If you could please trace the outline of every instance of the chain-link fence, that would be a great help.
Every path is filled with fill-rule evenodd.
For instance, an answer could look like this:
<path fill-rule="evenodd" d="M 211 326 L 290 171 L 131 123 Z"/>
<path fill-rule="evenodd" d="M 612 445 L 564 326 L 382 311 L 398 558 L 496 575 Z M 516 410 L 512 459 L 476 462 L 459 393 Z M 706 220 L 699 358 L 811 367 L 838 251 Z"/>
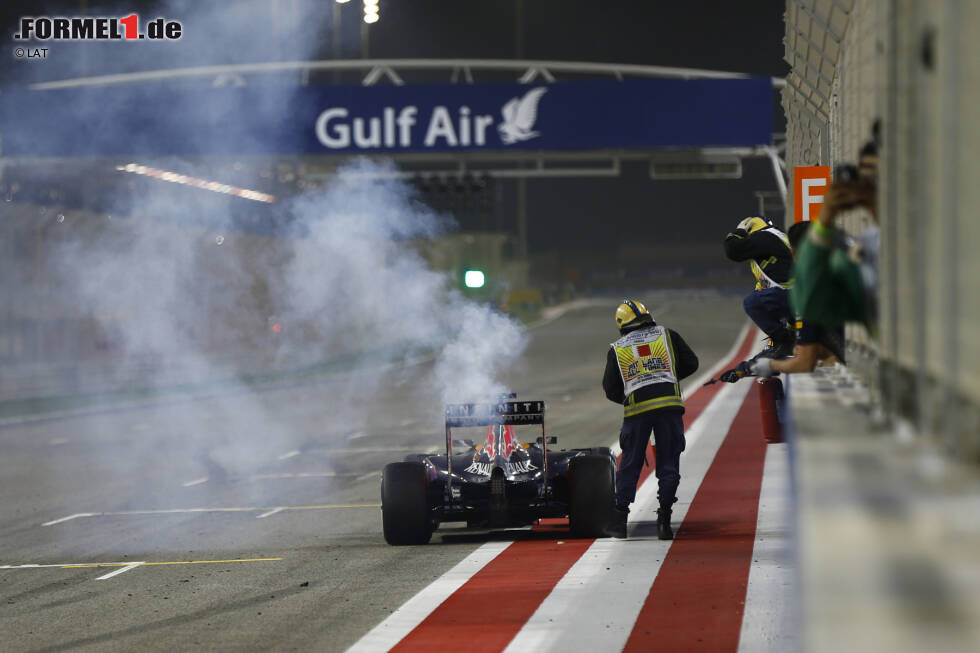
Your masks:
<path fill-rule="evenodd" d="M 872 124 L 880 122 L 878 217 L 881 234 L 879 281 L 880 330 L 871 335 L 861 327 L 847 328 L 850 360 L 890 414 L 911 418 L 921 434 L 937 438 L 958 454 L 980 460 L 980 331 L 976 326 L 980 311 L 980 260 L 969 248 L 980 239 L 980 223 L 972 217 L 980 203 L 980 186 L 973 181 L 980 144 L 980 130 L 970 118 L 980 92 L 980 44 L 969 36 L 980 23 L 980 3 L 945 0 L 924 3 L 912 0 L 788 0 L 786 16 L 786 58 L 793 68 L 782 95 L 787 118 L 787 165 L 832 165 L 855 161 L 862 144 L 872 138 Z M 846 232 L 855 233 L 867 228 L 869 216 L 855 210 L 840 221 Z"/>

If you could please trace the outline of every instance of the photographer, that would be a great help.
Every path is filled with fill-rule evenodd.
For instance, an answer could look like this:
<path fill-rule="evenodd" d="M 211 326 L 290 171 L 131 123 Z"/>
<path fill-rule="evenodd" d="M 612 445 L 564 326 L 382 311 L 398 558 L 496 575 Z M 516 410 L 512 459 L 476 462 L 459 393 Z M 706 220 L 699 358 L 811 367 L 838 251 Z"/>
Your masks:
<path fill-rule="evenodd" d="M 795 313 L 804 320 L 828 326 L 860 321 L 871 331 L 876 320 L 877 259 L 879 246 L 876 207 L 877 145 L 870 141 L 860 150 L 858 166 L 840 166 L 835 173 L 835 180 L 828 188 L 821 211 L 798 251 L 795 266 L 795 284 L 790 293 Z M 849 237 L 835 225 L 842 212 L 863 207 L 870 215 L 874 223 L 856 238 Z"/>

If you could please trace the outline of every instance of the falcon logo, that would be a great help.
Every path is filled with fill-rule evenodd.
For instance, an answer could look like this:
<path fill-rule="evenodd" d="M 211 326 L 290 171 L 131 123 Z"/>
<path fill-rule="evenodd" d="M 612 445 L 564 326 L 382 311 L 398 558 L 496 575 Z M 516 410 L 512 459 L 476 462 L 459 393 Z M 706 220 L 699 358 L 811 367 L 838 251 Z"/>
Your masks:
<path fill-rule="evenodd" d="M 537 118 L 537 109 L 541 96 L 547 91 L 547 87 L 538 87 L 529 91 L 521 98 L 513 98 L 504 105 L 501 111 L 504 122 L 497 126 L 502 142 L 507 145 L 528 140 L 541 134 L 536 131 L 532 131 Z"/>

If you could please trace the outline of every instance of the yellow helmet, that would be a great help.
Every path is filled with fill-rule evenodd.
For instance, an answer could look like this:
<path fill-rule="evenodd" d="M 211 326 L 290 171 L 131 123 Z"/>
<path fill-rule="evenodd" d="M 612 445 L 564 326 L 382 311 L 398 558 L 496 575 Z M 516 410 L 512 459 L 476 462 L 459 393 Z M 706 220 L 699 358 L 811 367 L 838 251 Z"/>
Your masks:
<path fill-rule="evenodd" d="M 741 221 L 738 226 L 739 229 L 744 229 L 749 235 L 757 231 L 773 225 L 769 221 L 762 217 L 749 217 Z"/>
<path fill-rule="evenodd" d="M 620 329 L 631 326 L 636 320 L 640 323 L 652 323 L 653 320 L 645 306 L 640 302 L 629 299 L 625 299 L 617 308 L 615 314 L 616 325 Z"/>

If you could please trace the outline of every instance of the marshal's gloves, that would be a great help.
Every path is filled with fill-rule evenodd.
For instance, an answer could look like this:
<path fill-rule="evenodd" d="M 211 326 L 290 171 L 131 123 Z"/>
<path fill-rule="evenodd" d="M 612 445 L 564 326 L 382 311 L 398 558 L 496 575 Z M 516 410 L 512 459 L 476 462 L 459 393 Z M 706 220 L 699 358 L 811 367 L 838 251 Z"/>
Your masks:
<path fill-rule="evenodd" d="M 759 358 L 750 364 L 750 373 L 753 375 L 765 378 L 770 377 L 777 373 L 771 367 L 771 358 Z"/>

